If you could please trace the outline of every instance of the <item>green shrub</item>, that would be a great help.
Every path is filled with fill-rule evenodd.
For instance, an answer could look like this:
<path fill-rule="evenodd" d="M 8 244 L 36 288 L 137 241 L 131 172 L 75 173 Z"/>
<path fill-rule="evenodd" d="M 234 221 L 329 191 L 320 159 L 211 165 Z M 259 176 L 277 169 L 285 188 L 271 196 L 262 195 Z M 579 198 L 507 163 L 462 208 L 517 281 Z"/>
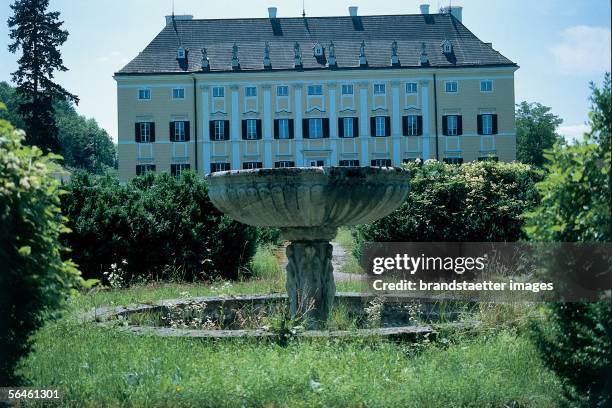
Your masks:
<path fill-rule="evenodd" d="M 260 245 L 278 245 L 282 242 L 281 233 L 280 229 L 272 227 L 257 227 L 257 243 Z"/>
<path fill-rule="evenodd" d="M 59 156 L 45 155 L 36 147 L 28 147 L 21 145 L 25 135 L 14 130 L 8 122 L 0 120 L 0 294 L 0 386 L 16 385 L 19 380 L 14 374 L 15 365 L 31 348 L 30 335 L 41 326 L 45 318 L 52 317 L 65 299 L 82 282 L 79 273 L 72 262 L 60 259 L 64 248 L 59 241 L 60 234 L 66 231 L 60 211 L 60 185 L 52 175 L 61 169 L 51 161 Z"/>
<path fill-rule="evenodd" d="M 411 172 L 411 190 L 405 203 L 390 215 L 370 224 L 356 227 L 353 231 L 356 242 L 355 255 L 359 256 L 363 242 L 437 242 L 450 241 L 454 242 L 515 241 L 525 237 L 522 228 L 524 211 L 533 207 L 537 200 L 537 192 L 534 186 L 536 181 L 541 179 L 541 172 L 525 164 L 513 163 L 497 163 L 492 161 L 474 162 L 458 166 L 429 161 L 422 166 L 412 164 L 408 166 Z"/>
<path fill-rule="evenodd" d="M 219 277 L 228 278 L 237 278 L 240 270 L 247 265 L 255 250 L 257 235 L 256 229 L 236 222 L 221 214 L 209 200 L 205 181 L 195 174 L 187 172 L 178 179 L 165 173 L 145 175 L 122 186 L 111 173 L 99 178 L 85 173 L 76 173 L 68 187 L 70 194 L 64 198 L 63 207 L 70 220 L 71 233 L 66 235 L 66 242 L 74 250 L 74 258 L 85 275 L 112 281 L 118 279 L 128 284 L 135 279 L 162 279 L 193 280 Z"/>

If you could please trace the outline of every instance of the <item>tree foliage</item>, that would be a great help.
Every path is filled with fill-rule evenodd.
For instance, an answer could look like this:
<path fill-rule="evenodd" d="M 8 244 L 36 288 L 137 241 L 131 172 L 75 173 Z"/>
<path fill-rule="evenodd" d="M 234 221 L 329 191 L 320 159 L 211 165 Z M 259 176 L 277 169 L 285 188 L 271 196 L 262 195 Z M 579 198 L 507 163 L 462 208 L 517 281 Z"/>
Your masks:
<path fill-rule="evenodd" d="M 0 315 L 0 386 L 16 385 L 19 380 L 14 373 L 17 362 L 29 351 L 31 345 L 29 337 L 43 323 L 44 319 L 54 312 L 81 282 L 79 273 L 72 262 L 60 259 L 65 248 L 59 243 L 59 235 L 66 232 L 65 221 L 60 212 L 60 184 L 52 175 L 60 169 L 52 160 L 57 157 L 44 154 L 39 148 L 22 146 L 23 133 L 17 131 L 6 121 L 0 119 Z"/>
<path fill-rule="evenodd" d="M 152 174 L 136 178 L 122 186 L 112 173 L 99 178 L 83 172 L 77 172 L 67 187 L 70 193 L 64 197 L 63 207 L 70 220 L 69 225 L 72 231 L 64 237 L 67 243 L 73 250 L 73 256 L 85 276 L 109 280 L 110 274 L 128 284 L 135 279 L 167 279 L 190 280 L 207 279 L 217 277 L 236 278 L 254 254 L 258 232 L 253 228 L 236 222 L 221 214 L 212 204 L 208 197 L 206 183 L 196 174 L 187 172 L 178 179 L 166 173 Z"/>
<path fill-rule="evenodd" d="M 590 117 L 592 130 L 583 140 L 571 146 L 558 145 L 546 153 L 548 176 L 537 185 L 541 198 L 541 204 L 527 216 L 526 231 L 530 239 L 537 241 L 576 242 L 612 242 L 612 198 L 610 189 L 612 169 L 610 139 L 612 122 L 611 101 L 612 96 L 610 74 L 607 73 L 601 90 L 592 84 L 591 108 Z M 612 405 L 612 306 L 608 300 L 596 303 L 558 303 L 549 305 L 545 322 L 534 326 L 533 336 L 546 364 L 568 381 L 567 395 L 570 399 L 584 407 L 606 407 Z"/>
<path fill-rule="evenodd" d="M 523 163 L 531 164 L 540 167 L 544 165 L 544 151 L 562 140 L 560 136 L 556 133 L 556 128 L 562 123 L 562 119 L 550 112 L 551 108 L 538 103 L 528 103 L 524 101 L 517 105 L 516 117 L 517 160 Z"/>
<path fill-rule="evenodd" d="M 60 12 L 47 12 L 50 0 L 17 0 L 10 6 L 14 14 L 8 19 L 9 36 L 12 41 L 9 45 L 9 51 L 15 53 L 21 49 L 21 55 L 18 61 L 18 70 L 12 73 L 12 81 L 17 84 L 17 91 L 20 97 L 19 111 L 24 120 L 28 143 L 39 146 L 44 149 L 59 152 L 58 133 L 54 118 L 54 102 L 66 100 L 78 103 L 78 98 L 53 81 L 55 71 L 68 71 L 64 65 L 59 48 L 68 39 L 68 32 L 62 29 L 63 22 L 59 21 Z"/>

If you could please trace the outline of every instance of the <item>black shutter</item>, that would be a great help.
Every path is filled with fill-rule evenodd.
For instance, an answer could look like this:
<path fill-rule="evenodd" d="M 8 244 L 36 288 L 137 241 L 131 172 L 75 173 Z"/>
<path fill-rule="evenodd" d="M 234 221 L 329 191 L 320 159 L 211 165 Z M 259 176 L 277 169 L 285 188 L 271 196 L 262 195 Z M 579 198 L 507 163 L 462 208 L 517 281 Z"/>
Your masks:
<path fill-rule="evenodd" d="M 135 125 L 135 135 L 134 133 L 135 138 L 135 142 L 138 143 L 141 141 L 140 134 L 140 128 L 141 124 L 138 122 L 136 122 Z"/>
<path fill-rule="evenodd" d="M 344 118 L 338 118 L 338 136 L 341 138 L 345 137 L 344 136 Z"/>
<path fill-rule="evenodd" d="M 479 115 L 481 114 L 477 115 L 477 133 L 478 135 L 482 135 L 483 133 L 483 115 Z"/>
<path fill-rule="evenodd" d="M 443 135 L 448 135 L 448 116 L 442 116 L 442 126 L 443 130 L 442 131 Z"/>
<path fill-rule="evenodd" d="M 329 118 L 322 118 L 322 122 L 323 138 L 328 138 L 330 137 L 329 130 Z"/>
<path fill-rule="evenodd" d="M 176 166 L 178 165 L 174 164 L 171 164 L 171 175 L 175 177 L 176 175 Z"/>
<path fill-rule="evenodd" d="M 274 139 L 279 139 L 279 121 L 280 120 L 276 119 L 274 121 Z"/>
<path fill-rule="evenodd" d="M 370 120 L 370 136 L 375 137 L 376 135 L 376 119 L 375 117 L 371 117 Z"/>
<path fill-rule="evenodd" d="M 417 135 L 419 135 L 419 136 L 423 135 L 423 117 L 420 115 L 418 115 L 417 118 Z"/>
<path fill-rule="evenodd" d="M 247 120 L 242 120 L 242 139 L 245 140 L 247 139 Z"/>
<path fill-rule="evenodd" d="M 151 142 L 155 142 L 155 123 L 153 122 L 150 123 L 151 138 Z"/>
<path fill-rule="evenodd" d="M 354 137 L 358 137 L 360 135 L 359 126 L 359 120 L 356 116 L 354 119 L 353 117 L 353 135 Z"/>
<path fill-rule="evenodd" d="M 140 176 L 142 173 L 142 166 L 140 165 L 136 165 L 136 176 Z"/>
<path fill-rule="evenodd" d="M 457 135 L 461 135 L 463 134 L 462 129 L 463 131 L 462 124 L 462 117 L 463 116 L 459 115 L 457 117 Z"/>
<path fill-rule="evenodd" d="M 390 136 L 391 134 L 391 123 L 390 119 L 392 119 L 388 116 L 386 116 L 385 119 L 385 136 Z"/>
<path fill-rule="evenodd" d="M 190 141 L 190 122 L 188 121 L 186 121 L 184 127 L 185 125 L 185 141 Z"/>
<path fill-rule="evenodd" d="M 176 141 L 175 140 L 175 122 L 171 121 L 170 123 L 169 121 L 169 140 L 172 142 Z"/>
<path fill-rule="evenodd" d="M 499 115 L 496 114 L 492 115 L 492 132 L 493 134 L 497 134 L 498 132 L 498 116 Z"/>
<path fill-rule="evenodd" d="M 288 119 L 289 137 L 290 139 L 294 139 L 294 120 L 292 119 Z"/>
<path fill-rule="evenodd" d="M 230 140 L 230 122 L 229 120 L 225 120 L 224 123 L 224 140 Z"/>
<path fill-rule="evenodd" d="M 310 135 L 309 134 L 309 119 L 302 119 L 302 136 L 304 139 L 308 139 Z"/>
<path fill-rule="evenodd" d="M 408 136 L 408 116 L 402 116 L 402 135 L 404 136 Z"/>
<path fill-rule="evenodd" d="M 257 139 L 261 139 L 263 138 L 262 133 L 262 124 L 260 119 L 257 119 L 256 121 L 256 125 Z"/>
<path fill-rule="evenodd" d="M 215 130 L 215 121 L 209 121 L 209 139 L 212 140 L 210 141 L 215 140 L 214 134 Z"/>

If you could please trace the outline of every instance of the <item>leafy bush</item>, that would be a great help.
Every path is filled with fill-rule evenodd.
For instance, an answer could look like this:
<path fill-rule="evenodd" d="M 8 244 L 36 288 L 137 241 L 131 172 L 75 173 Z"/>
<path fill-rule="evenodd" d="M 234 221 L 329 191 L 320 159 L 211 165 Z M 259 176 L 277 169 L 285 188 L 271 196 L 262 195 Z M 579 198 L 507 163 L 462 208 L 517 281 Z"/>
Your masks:
<path fill-rule="evenodd" d="M 498 163 L 490 161 L 469 163 L 461 166 L 450 165 L 428 160 L 422 167 L 415 164 L 408 165 L 411 172 L 411 190 L 405 203 L 390 215 L 370 224 L 357 227 L 353 231 L 357 243 L 355 253 L 359 256 L 363 242 L 425 242 L 448 241 L 475 242 L 490 241 L 494 242 L 519 240 L 525 236 L 522 229 L 524 211 L 533 207 L 537 200 L 537 192 L 534 186 L 536 181 L 541 179 L 541 172 L 527 165 L 518 163 Z"/>
<path fill-rule="evenodd" d="M 233 221 L 216 210 L 208 198 L 206 185 L 203 179 L 192 173 L 186 173 L 177 179 L 165 173 L 145 175 L 122 186 L 111 173 L 100 178 L 81 172 L 75 174 L 68 188 L 70 194 L 63 200 L 63 207 L 70 220 L 71 233 L 65 236 L 66 242 L 74 250 L 74 259 L 81 267 L 84 275 L 129 283 L 135 279 L 169 279 L 192 280 L 217 277 L 236 278 L 241 270 L 249 261 L 255 250 L 257 231 L 253 228 Z"/>
<path fill-rule="evenodd" d="M 258 227 L 257 230 L 258 238 L 257 236 L 257 241 L 259 245 L 278 245 L 282 242 L 281 233 L 280 229 L 272 227 Z"/>
<path fill-rule="evenodd" d="M 15 385 L 19 380 L 14 373 L 15 364 L 31 349 L 30 335 L 41 326 L 45 318 L 51 317 L 64 301 L 82 281 L 74 264 L 69 261 L 62 261 L 61 254 L 65 249 L 59 242 L 59 235 L 66 231 L 60 211 L 60 185 L 52 175 L 61 169 L 51 161 L 59 156 L 45 155 L 36 147 L 28 147 L 21 145 L 25 135 L 14 130 L 8 122 L 0 120 L 0 308 L 0 385 Z"/>

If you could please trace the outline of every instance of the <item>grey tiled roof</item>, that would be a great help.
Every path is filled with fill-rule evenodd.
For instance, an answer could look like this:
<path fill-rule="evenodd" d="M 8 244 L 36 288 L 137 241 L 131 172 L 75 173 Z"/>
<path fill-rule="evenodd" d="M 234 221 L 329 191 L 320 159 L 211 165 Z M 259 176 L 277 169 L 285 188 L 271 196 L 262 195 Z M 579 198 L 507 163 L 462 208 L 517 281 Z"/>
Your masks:
<path fill-rule="evenodd" d="M 120 70 L 118 74 L 201 72 L 202 48 L 207 48 L 211 71 L 231 71 L 232 45 L 237 44 L 241 71 L 255 71 L 264 69 L 263 60 L 265 42 L 269 41 L 272 70 L 294 69 L 294 42 L 298 42 L 301 48 L 303 69 L 327 69 L 324 61 L 313 56 L 314 43 L 320 42 L 327 54 L 330 40 L 334 42 L 338 69 L 359 68 L 360 43 L 365 40 L 368 68 L 380 68 L 391 67 L 391 45 L 394 40 L 398 42 L 398 56 L 402 67 L 419 67 L 423 42 L 432 67 L 492 66 L 515 64 L 475 36 L 460 22 L 450 14 L 398 15 L 328 17 L 282 18 L 271 20 L 267 18 L 179 20 L 167 25 L 140 54 Z M 441 44 L 445 39 L 450 40 L 453 46 L 453 53 L 448 56 L 443 54 Z M 177 48 L 182 45 L 187 49 L 187 64 L 177 59 Z"/>

